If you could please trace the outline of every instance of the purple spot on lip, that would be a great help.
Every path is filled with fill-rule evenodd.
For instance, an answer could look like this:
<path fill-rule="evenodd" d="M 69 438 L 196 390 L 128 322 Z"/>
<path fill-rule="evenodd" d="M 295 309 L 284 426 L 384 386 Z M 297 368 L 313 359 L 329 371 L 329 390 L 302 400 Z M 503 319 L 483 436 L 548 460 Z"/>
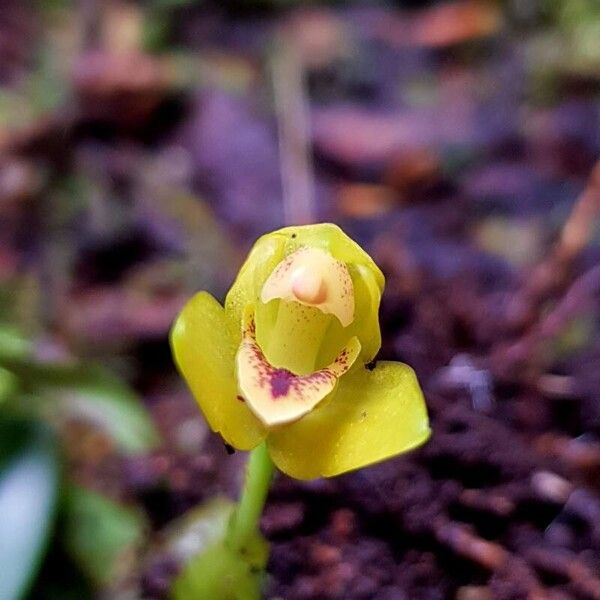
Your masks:
<path fill-rule="evenodd" d="M 277 369 L 272 372 L 270 380 L 271 391 L 273 399 L 276 399 L 287 395 L 292 381 L 295 376 L 289 371 L 285 369 Z"/>

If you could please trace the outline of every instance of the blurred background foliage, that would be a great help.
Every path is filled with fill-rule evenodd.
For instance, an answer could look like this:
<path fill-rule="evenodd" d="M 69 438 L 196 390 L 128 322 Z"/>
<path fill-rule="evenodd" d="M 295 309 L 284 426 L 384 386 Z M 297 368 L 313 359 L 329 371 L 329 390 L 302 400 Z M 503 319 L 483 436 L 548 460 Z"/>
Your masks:
<path fill-rule="evenodd" d="M 239 482 L 239 457 L 229 459 L 211 436 L 173 370 L 166 338 L 171 321 L 188 296 L 202 287 L 222 296 L 254 236 L 306 215 L 339 222 L 370 247 L 388 275 L 387 303 L 383 309 L 384 355 L 409 361 L 432 387 L 451 378 L 455 387 L 467 386 L 480 400 L 469 403 L 493 411 L 489 363 L 480 368 L 476 359 L 491 353 L 502 334 L 488 322 L 500 303 L 551 250 L 598 155 L 600 69 L 600 3 L 596 0 L 471 0 L 371 2 L 307 2 L 303 0 L 160 0 L 4 1 L 0 22 L 0 599 L 167 598 L 174 580 L 175 598 L 193 597 L 193 556 L 223 528 L 232 505 L 220 497 L 234 494 Z M 543 300 L 541 312 L 554 318 L 550 328 L 533 329 L 543 343 L 526 338 L 533 364 L 518 371 L 536 376 L 521 387 L 521 395 L 563 393 L 598 393 L 593 364 L 598 325 L 596 305 L 584 295 L 585 302 L 562 305 L 558 297 Z M 317 587 L 315 571 L 341 575 L 311 549 L 296 559 L 280 531 L 310 534 L 292 501 L 266 523 L 291 563 L 276 558 L 275 590 L 289 598 L 331 597 L 336 586 Z M 560 432 L 597 447 L 598 415 L 584 403 L 578 420 L 558 419 Z M 532 410 L 512 399 L 517 408 L 506 419 L 533 438 L 554 408 Z M 588 252 L 575 272 L 596 264 L 600 230 L 591 215 Z M 296 488 L 289 495 L 324 493 L 325 505 L 339 502 L 325 483 L 322 488 Z M 591 366 L 578 380 L 568 362 L 585 356 Z M 315 559 L 315 566 L 296 589 L 290 576 Z M 456 591 L 469 578 L 460 574 L 458 582 L 441 580 L 439 589 Z M 476 294 L 490 291 L 489 305 Z"/>
<path fill-rule="evenodd" d="M 108 370 L 97 365 L 83 363 L 56 347 L 51 348 L 39 339 L 25 337 L 16 320 L 5 319 L 0 325 L 0 511 L 3 516 L 0 528 L 0 596 L 4 598 L 22 598 L 35 581 L 37 572 L 44 563 L 49 545 L 63 544 L 74 571 L 98 585 L 111 581 L 123 567 L 123 558 L 141 544 L 146 529 L 145 518 L 139 510 L 79 485 L 65 466 L 65 430 L 76 422 L 86 423 L 100 432 L 122 454 L 149 452 L 160 441 L 157 431 L 135 393 Z M 31 592 L 35 598 L 39 592 L 45 597 L 79 597 L 71 588 L 70 578 L 60 566 L 60 577 L 66 577 L 63 590 L 60 583 L 43 581 L 43 591 Z M 6 319 L 11 310 L 2 313 Z"/>

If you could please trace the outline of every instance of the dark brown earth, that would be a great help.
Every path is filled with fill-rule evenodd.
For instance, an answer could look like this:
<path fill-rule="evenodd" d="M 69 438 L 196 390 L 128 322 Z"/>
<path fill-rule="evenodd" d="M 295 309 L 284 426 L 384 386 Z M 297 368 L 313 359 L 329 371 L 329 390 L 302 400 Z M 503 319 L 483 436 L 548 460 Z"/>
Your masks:
<path fill-rule="evenodd" d="M 301 72 L 311 125 L 307 134 L 314 166 L 315 220 L 335 220 L 370 251 L 388 277 L 381 313 L 383 345 L 379 358 L 401 360 L 414 367 L 424 388 L 433 428 L 432 440 L 414 453 L 335 479 L 304 483 L 277 477 L 261 525 L 272 546 L 266 598 L 293 600 L 434 600 L 600 599 L 600 374 L 599 299 L 600 125 L 597 112 L 600 78 L 569 63 L 541 64 L 524 59 L 548 27 L 566 37 L 562 24 L 533 16 L 528 20 L 478 2 L 453 2 L 405 12 L 393 8 L 274 10 L 266 3 L 250 15 L 239 2 L 226 10 L 188 5 L 167 10 L 170 26 L 156 53 L 115 56 L 88 31 L 90 50 L 79 54 L 70 81 L 72 97 L 10 136 L 1 130 L 0 195 L 4 204 L 0 274 L 10 275 L 34 265 L 42 274 L 48 331 L 74 353 L 104 362 L 124 374 L 142 395 L 165 440 L 151 456 L 119 460 L 102 438 L 84 428 L 66 432 L 75 477 L 118 498 L 139 502 L 150 516 L 152 541 L 184 511 L 219 493 L 235 496 L 244 459 L 210 434 L 172 365 L 166 336 L 172 319 L 192 291 L 205 287 L 222 297 L 255 236 L 284 223 L 277 134 L 296 109 L 275 106 L 272 77 L 294 77 L 294 60 L 277 76 L 268 67 L 276 33 L 306 56 Z M 9 86 L 29 65 L 28 40 L 40 21 L 15 3 L 0 19 L 0 30 L 10 30 L 0 76 Z M 152 545 L 130 576 L 146 599 L 164 599 L 179 566 L 168 553 L 154 552 Z M 65 182 L 76 179 L 78 193 L 94 198 L 87 220 L 74 219 L 61 200 Z M 56 270 L 51 253 L 55 239 L 70 251 L 68 275 Z M 182 73 L 168 59 L 175 46 L 196 63 Z"/>

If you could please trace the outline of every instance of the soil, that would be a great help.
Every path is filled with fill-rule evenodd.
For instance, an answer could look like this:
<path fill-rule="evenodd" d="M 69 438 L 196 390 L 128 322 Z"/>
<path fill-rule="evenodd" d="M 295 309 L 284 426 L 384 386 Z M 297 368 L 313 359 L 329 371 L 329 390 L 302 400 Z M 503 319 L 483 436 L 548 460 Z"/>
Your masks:
<path fill-rule="evenodd" d="M 378 358 L 400 360 L 414 367 L 424 388 L 433 431 L 430 442 L 417 451 L 338 478 L 304 483 L 279 475 L 269 496 L 261 527 L 272 546 L 266 598 L 292 600 L 435 600 L 600 599 L 600 339 L 599 335 L 600 253 L 595 223 L 600 209 L 600 125 L 597 118 L 598 78 L 555 64 L 550 81 L 524 58 L 543 26 L 500 17 L 485 3 L 458 2 L 402 11 L 392 8 L 273 10 L 264 6 L 251 17 L 237 4 L 228 11 L 190 6 L 171 9 L 166 48 L 117 67 L 105 50 L 82 55 L 72 80 L 77 103 L 60 109 L 3 142 L 3 167 L 19 165 L 22 185 L 10 218 L 11 243 L 0 255 L 0 268 L 19 269 L 38 256 L 49 218 L 39 194 L 60 188 L 61 177 L 78 175 L 100 195 L 94 218 L 59 230 L 75 254 L 70 281 L 65 286 L 43 259 L 50 286 L 47 307 L 55 335 L 78 354 L 103 360 L 125 374 L 143 396 L 166 441 L 157 453 L 134 459 L 72 457 L 72 467 L 81 481 L 141 504 L 151 518 L 153 536 L 198 503 L 220 493 L 236 495 L 243 461 L 209 432 L 171 363 L 167 334 L 172 319 L 192 290 L 205 287 L 222 296 L 255 236 L 284 223 L 277 126 L 291 115 L 273 102 L 265 39 L 292 34 L 298 21 L 315 34 L 317 50 L 297 33 L 290 38 L 307 56 L 303 74 L 310 117 L 316 219 L 336 221 L 369 250 L 388 278 L 381 313 L 383 346 Z M 154 552 L 132 574 L 144 599 L 164 599 L 179 567 L 170 555 Z M 180 81 L 161 61 L 172 45 L 183 49 L 206 78 L 201 84 Z M 53 174 L 42 188 L 28 170 L 42 165 Z M 4 77 L 24 68 L 23 40 L 17 39 L 19 52 Z M 539 85 L 552 88 L 540 98 Z"/>

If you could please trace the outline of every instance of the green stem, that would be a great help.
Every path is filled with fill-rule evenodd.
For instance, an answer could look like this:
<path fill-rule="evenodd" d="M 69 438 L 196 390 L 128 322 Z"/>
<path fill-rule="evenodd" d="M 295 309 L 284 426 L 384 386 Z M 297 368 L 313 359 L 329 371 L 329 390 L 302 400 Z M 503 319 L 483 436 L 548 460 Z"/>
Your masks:
<path fill-rule="evenodd" d="M 241 496 L 232 518 L 227 535 L 226 542 L 228 546 L 234 550 L 241 550 L 249 540 L 255 535 L 259 528 L 259 523 L 273 475 L 274 466 L 268 453 L 266 444 L 262 443 L 251 452 L 247 464 L 245 481 Z"/>

